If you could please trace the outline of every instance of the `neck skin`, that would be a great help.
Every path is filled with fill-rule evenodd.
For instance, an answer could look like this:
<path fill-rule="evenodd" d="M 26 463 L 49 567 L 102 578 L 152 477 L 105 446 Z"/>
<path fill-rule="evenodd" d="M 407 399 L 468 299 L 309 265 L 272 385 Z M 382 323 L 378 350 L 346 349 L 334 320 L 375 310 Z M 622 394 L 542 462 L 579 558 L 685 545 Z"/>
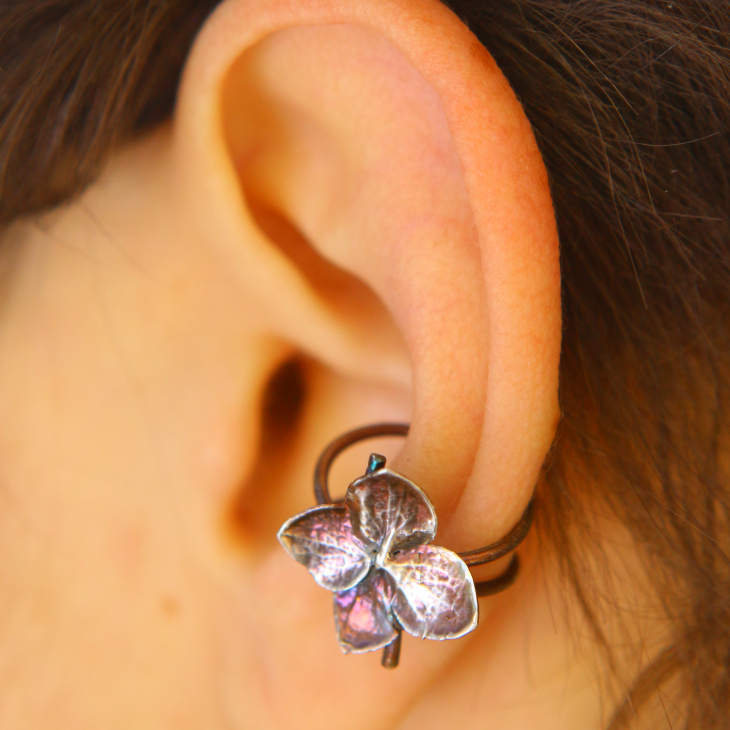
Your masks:
<path fill-rule="evenodd" d="M 117 155 L 106 174 L 82 198 L 56 212 L 8 230 L 2 243 L 3 297 L 0 315 L 0 463 L 2 467 L 2 631 L 0 638 L 0 725 L 5 728 L 287 728 L 403 728 L 441 727 L 564 730 L 605 726 L 618 693 L 605 677 L 599 653 L 554 565 L 533 534 L 520 550 L 524 570 L 516 586 L 497 598 L 480 600 L 481 624 L 472 636 L 456 642 L 421 642 L 405 637 L 400 669 L 391 674 L 380 668 L 378 655 L 342 657 L 333 634 L 330 596 L 290 563 L 273 539 L 278 522 L 312 503 L 306 486 L 318 451 L 331 433 L 383 418 L 408 420 L 410 404 L 407 389 L 349 382 L 319 363 L 305 365 L 306 399 L 292 426 L 261 425 L 261 392 L 291 351 L 266 333 L 265 323 L 210 249 L 199 245 L 184 209 L 174 203 L 175 176 L 165 130 Z M 625 660 L 629 675 L 658 648 L 645 644 L 643 654 Z M 362 473 L 364 462 L 356 455 L 340 467 L 352 478 Z M 234 504 L 245 505 L 234 522 L 229 518 Z M 289 445 L 276 453 L 278 440 Z"/>

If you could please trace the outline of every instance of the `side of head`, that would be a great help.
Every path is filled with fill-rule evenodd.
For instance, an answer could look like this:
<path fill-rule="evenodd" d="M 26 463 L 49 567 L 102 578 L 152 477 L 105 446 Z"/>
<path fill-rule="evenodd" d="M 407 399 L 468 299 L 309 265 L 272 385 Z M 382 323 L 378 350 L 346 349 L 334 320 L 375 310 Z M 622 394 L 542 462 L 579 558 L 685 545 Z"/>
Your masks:
<path fill-rule="evenodd" d="M 53 13 L 39 3 L 1 11 L 11 32 L 0 44 L 6 86 L 0 140 L 4 288 L 0 322 L 0 468 L 8 499 L 0 517 L 6 548 L 8 624 L 0 627 L 0 653 L 18 677 L 0 716 L 23 726 L 151 722 L 152 726 L 337 727 L 484 726 L 603 727 L 642 671 L 673 646 L 665 679 L 677 713 L 710 729 L 723 720 L 717 697 L 726 697 L 724 563 L 727 491 L 727 194 L 728 57 L 719 40 L 730 28 L 728 12 L 690 3 L 501 3 L 369 0 L 355 2 L 227 0 L 217 3 L 117 4 L 90 15 L 84 2 Z M 409 645 L 397 674 L 384 674 L 376 657 L 342 657 L 333 636 L 330 597 L 276 546 L 276 531 L 284 520 L 312 505 L 310 473 L 319 450 L 341 431 L 381 419 L 412 422 L 405 446 L 382 444 L 392 466 L 424 489 L 439 513 L 439 544 L 458 551 L 495 541 L 517 522 L 536 489 L 536 533 L 521 549 L 524 576 L 507 594 L 480 602 L 481 627 L 466 640 Z M 334 476 L 343 486 L 363 471 L 357 451 Z M 17 49 L 24 32 L 36 40 L 23 54 Z M 39 57 L 47 60 L 37 82 L 30 83 Z"/>

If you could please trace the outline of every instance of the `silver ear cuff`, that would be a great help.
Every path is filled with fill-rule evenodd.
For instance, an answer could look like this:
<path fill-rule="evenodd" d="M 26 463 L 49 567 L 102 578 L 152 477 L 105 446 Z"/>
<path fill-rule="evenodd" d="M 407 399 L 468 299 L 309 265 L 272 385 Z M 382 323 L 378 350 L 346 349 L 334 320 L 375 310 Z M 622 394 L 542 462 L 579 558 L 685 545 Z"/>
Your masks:
<path fill-rule="evenodd" d="M 468 568 L 497 560 L 515 549 L 529 532 L 533 518 L 532 501 L 515 527 L 504 538 L 486 547 L 458 554 L 432 543 L 437 531 L 437 517 L 430 499 L 414 482 L 385 467 L 386 458 L 371 453 L 365 474 L 351 482 L 343 501 L 333 502 L 328 489 L 328 472 L 337 455 L 355 442 L 381 436 L 407 436 L 408 424 L 382 423 L 347 432 L 328 445 L 317 462 L 314 477 L 314 492 L 318 505 L 286 521 L 277 536 L 288 553 L 307 568 L 319 585 L 333 592 L 335 621 L 340 646 L 345 653 L 362 653 L 383 648 L 382 663 L 387 669 L 398 666 L 402 630 L 422 639 L 444 640 L 458 638 L 472 631 L 478 623 L 477 597 L 495 594 L 513 585 L 519 571 L 519 557 L 514 555 L 507 569 L 495 579 L 475 583 Z"/>

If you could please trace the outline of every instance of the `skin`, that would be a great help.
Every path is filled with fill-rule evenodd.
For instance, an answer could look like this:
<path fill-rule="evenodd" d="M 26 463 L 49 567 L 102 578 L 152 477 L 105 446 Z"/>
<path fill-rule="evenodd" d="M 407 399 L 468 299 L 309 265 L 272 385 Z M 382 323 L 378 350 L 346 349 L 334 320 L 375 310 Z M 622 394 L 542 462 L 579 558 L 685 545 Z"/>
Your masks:
<path fill-rule="evenodd" d="M 319 450 L 342 430 L 380 420 L 410 420 L 408 441 L 383 446 L 395 467 L 430 495 L 441 519 L 438 543 L 459 551 L 487 544 L 507 532 L 526 508 L 556 429 L 561 320 L 558 242 L 545 170 L 529 125 L 507 82 L 484 48 L 447 9 L 429 0 L 332 1 L 226 0 L 206 23 L 187 62 L 175 116 L 168 126 L 117 153 L 102 176 L 79 200 L 4 233 L 0 345 L 1 572 L 0 725 L 4 728 L 417 728 L 599 728 L 611 710 L 595 649 L 584 645 L 556 608 L 556 568 L 533 538 L 520 549 L 525 571 L 518 585 L 497 598 L 480 601 L 481 625 L 468 639 L 441 643 L 404 640 L 402 666 L 392 674 L 380 668 L 378 655 L 343 657 L 333 636 L 331 598 L 274 541 L 278 524 L 312 504 L 310 473 Z M 287 423 L 262 426 L 262 397 L 273 375 L 291 356 L 302 356 L 306 397 Z M 364 473 L 362 452 L 342 458 L 341 484 Z"/>

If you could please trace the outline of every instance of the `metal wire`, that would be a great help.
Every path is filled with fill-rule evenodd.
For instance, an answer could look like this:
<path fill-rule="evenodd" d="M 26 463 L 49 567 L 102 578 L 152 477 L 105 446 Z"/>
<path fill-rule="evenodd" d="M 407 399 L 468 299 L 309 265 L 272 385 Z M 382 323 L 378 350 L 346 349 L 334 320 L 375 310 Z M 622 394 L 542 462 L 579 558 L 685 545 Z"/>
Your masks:
<path fill-rule="evenodd" d="M 343 434 L 329 444 L 322 453 L 316 465 L 314 475 L 314 491 L 317 503 L 321 505 L 334 503 L 330 495 L 328 484 L 328 477 L 331 466 L 337 456 L 348 447 L 363 440 L 385 436 L 407 436 L 410 424 L 400 423 L 380 423 L 352 430 Z M 532 500 L 517 524 L 507 535 L 496 542 L 484 547 L 458 554 L 467 565 L 472 567 L 495 561 L 513 551 L 524 539 L 528 533 L 532 524 L 534 515 Z M 519 573 L 519 559 L 515 555 L 507 569 L 496 578 L 475 583 L 477 596 L 486 596 L 501 592 L 513 584 Z"/>

